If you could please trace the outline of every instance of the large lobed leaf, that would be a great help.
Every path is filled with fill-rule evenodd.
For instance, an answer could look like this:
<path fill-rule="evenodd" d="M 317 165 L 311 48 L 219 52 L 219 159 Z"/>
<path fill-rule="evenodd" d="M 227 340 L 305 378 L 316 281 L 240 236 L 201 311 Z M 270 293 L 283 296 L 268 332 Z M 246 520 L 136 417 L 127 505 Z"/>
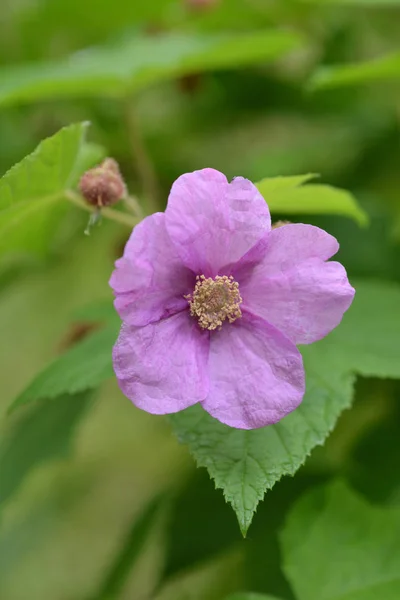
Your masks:
<path fill-rule="evenodd" d="M 302 464 L 315 446 L 322 443 L 333 428 L 341 412 L 351 405 L 354 378 L 357 373 L 368 376 L 395 377 L 400 379 L 400 322 L 398 318 L 398 308 L 400 304 L 400 288 L 396 285 L 359 282 L 355 285 L 357 292 L 353 305 L 345 316 L 342 324 L 324 340 L 302 348 L 306 374 L 307 391 L 300 407 L 277 424 L 256 430 L 246 431 L 229 428 L 212 418 L 198 405 L 170 417 L 174 428 L 180 440 L 188 445 L 199 466 L 206 467 L 217 488 L 222 488 L 225 497 L 235 510 L 242 533 L 246 534 L 258 503 L 269 489 L 284 475 L 293 475 Z"/>
<path fill-rule="evenodd" d="M 42 142 L 35 151 L 9 170 L 0 180 L 0 257 L 26 254 L 43 255 L 49 247 L 53 229 L 65 207 L 62 200 L 65 191 L 76 179 L 82 157 L 85 167 L 88 161 L 84 141 L 87 123 L 79 123 L 61 129 L 58 133 Z"/>
<path fill-rule="evenodd" d="M 78 96 L 108 96 L 121 97 L 151 84 L 192 73 L 218 69 L 235 68 L 274 59 L 301 45 L 302 41 L 296 33 L 283 31 L 257 31 L 247 34 L 208 34 L 186 33 L 160 34 L 155 36 L 134 34 L 118 45 L 84 50 L 61 61 L 28 65 L 0 71 L 0 104 L 11 104 L 19 102 L 29 102 L 52 98 L 62 98 Z"/>
<path fill-rule="evenodd" d="M 400 596 L 400 509 L 396 507 L 385 507 L 371 506 L 363 499 L 355 494 L 341 482 L 336 482 L 324 488 L 314 490 L 299 501 L 291 512 L 281 537 L 283 549 L 284 570 L 299 600 L 397 600 Z"/>

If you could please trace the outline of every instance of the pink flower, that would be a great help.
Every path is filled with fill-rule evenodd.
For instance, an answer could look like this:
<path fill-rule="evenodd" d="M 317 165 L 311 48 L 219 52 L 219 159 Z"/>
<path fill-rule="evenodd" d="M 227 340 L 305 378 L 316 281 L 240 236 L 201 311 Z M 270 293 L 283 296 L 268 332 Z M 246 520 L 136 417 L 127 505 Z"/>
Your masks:
<path fill-rule="evenodd" d="M 157 213 L 143 220 L 133 231 L 122 258 L 118 260 L 110 283 L 116 295 L 115 306 L 124 323 L 113 352 L 114 368 L 122 391 L 137 407 L 155 414 L 173 413 L 198 403 L 215 418 L 232 427 L 250 429 L 276 423 L 300 404 L 305 391 L 303 362 L 296 344 L 308 344 L 324 337 L 339 324 L 355 295 L 343 266 L 337 262 L 325 262 L 339 250 L 336 239 L 318 227 L 302 224 L 288 224 L 272 230 L 268 206 L 256 187 L 248 180 L 238 176 L 230 184 L 223 174 L 213 169 L 204 169 L 180 177 L 173 185 L 165 213 Z"/>

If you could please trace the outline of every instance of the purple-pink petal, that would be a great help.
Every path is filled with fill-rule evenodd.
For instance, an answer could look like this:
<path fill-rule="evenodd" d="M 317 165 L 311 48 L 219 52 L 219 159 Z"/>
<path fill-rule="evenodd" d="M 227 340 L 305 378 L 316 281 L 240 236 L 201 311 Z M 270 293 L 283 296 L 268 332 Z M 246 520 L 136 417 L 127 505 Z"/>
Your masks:
<path fill-rule="evenodd" d="M 126 245 L 123 257 L 116 262 L 116 268 L 111 277 L 110 284 L 116 296 L 115 303 L 116 310 L 124 321 L 131 325 L 145 325 L 175 313 L 187 307 L 187 302 L 183 297 L 192 291 L 196 277 L 188 268 L 184 266 L 175 248 L 171 242 L 165 227 L 165 214 L 157 213 L 146 218 L 138 225 L 134 229 L 129 240 Z"/>
<path fill-rule="evenodd" d="M 126 324 L 122 326 L 119 338 L 113 350 L 114 368 L 121 390 L 137 407 L 154 414 L 165 414 L 179 411 L 205 399 L 208 392 L 208 381 L 207 364 L 209 352 L 209 334 L 200 330 L 197 324 L 190 316 L 187 310 L 168 318 L 142 327 L 133 327 Z"/>
<path fill-rule="evenodd" d="M 250 311 L 271 323 L 288 337 L 296 344 L 307 344 L 321 339 L 339 324 L 345 311 L 349 308 L 354 296 L 354 290 L 349 283 L 345 269 L 338 262 L 326 262 L 338 249 L 337 240 L 322 230 L 312 226 L 299 224 L 283 226 L 269 233 L 265 256 L 260 262 L 242 282 L 240 287 L 244 306 Z"/>
<path fill-rule="evenodd" d="M 242 318 L 214 333 L 211 338 L 209 364 L 210 387 L 208 395 L 202 404 L 203 408 L 220 421 L 232 427 L 243 429 L 253 429 L 275 423 L 292 411 L 300 404 L 305 390 L 304 371 L 301 355 L 294 344 L 275 328 L 259 317 L 244 313 Z"/>
<path fill-rule="evenodd" d="M 224 266 L 237 261 L 257 243 L 270 228 L 270 216 L 267 204 L 255 186 L 248 180 L 238 176 L 230 184 L 223 174 L 213 169 L 205 169 L 183 175 L 176 180 L 172 187 L 166 211 L 166 227 L 172 241 L 175 245 L 184 263 L 197 274 L 203 274 L 208 277 L 217 275 Z"/>

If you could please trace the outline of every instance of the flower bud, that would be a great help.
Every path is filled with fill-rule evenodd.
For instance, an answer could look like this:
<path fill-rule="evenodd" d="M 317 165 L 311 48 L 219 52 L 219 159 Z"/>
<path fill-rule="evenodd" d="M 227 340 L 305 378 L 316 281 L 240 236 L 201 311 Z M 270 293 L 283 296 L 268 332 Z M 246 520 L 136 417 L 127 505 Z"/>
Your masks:
<path fill-rule="evenodd" d="M 82 177 L 79 184 L 80 191 L 85 200 L 90 204 L 98 208 L 106 207 L 114 204 L 126 195 L 126 186 L 119 169 L 118 163 L 113 158 L 106 158 L 100 165 L 87 171 Z"/>

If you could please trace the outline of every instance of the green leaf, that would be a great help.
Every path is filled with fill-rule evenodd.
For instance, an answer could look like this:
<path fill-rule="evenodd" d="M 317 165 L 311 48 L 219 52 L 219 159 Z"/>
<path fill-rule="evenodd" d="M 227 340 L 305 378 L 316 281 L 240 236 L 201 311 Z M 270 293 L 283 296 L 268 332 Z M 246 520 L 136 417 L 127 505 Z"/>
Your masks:
<path fill-rule="evenodd" d="M 400 78 L 400 52 L 396 52 L 373 60 L 362 62 L 319 67 L 311 78 L 308 85 L 311 90 L 327 89 L 365 84 L 388 80 L 395 80 Z"/>
<path fill-rule="evenodd" d="M 204 34 L 188 33 L 160 34 L 156 36 L 132 35 L 118 45 L 84 50 L 62 61 L 46 63 L 40 63 L 13 68 L 8 67 L 0 72 L 0 104 L 11 104 L 19 102 L 29 102 L 52 98 L 63 98 L 79 96 L 106 96 L 123 97 L 132 92 L 152 84 L 192 73 L 218 69 L 237 68 L 274 59 L 302 45 L 302 41 L 296 33 L 281 31 L 255 31 L 248 34 Z"/>
<path fill-rule="evenodd" d="M 255 184 L 263 196 L 265 196 L 267 201 L 270 202 L 269 195 L 272 194 L 280 193 L 289 189 L 293 189 L 298 187 L 317 177 L 317 174 L 309 173 L 309 174 L 290 176 L 278 176 L 265 178 Z"/>
<path fill-rule="evenodd" d="M 341 482 L 336 482 L 325 488 L 314 490 L 299 501 L 291 512 L 281 537 L 282 542 L 285 572 L 299 600 L 372 600 L 376 599 L 397 600 L 400 596 L 400 547 L 398 542 L 400 531 L 400 509 L 374 506 L 370 505 Z"/>
<path fill-rule="evenodd" d="M 347 191 L 326 185 L 315 184 L 301 185 L 316 176 L 312 174 L 307 175 L 267 178 L 257 183 L 256 186 L 264 197 L 271 211 L 283 214 L 330 214 L 346 216 L 352 218 L 363 226 L 369 222 L 366 214 L 359 206 L 352 194 Z"/>
<path fill-rule="evenodd" d="M 20 406 L 39 400 L 55 398 L 64 393 L 73 394 L 97 387 L 100 383 L 113 376 L 113 370 L 111 356 L 112 347 L 116 340 L 118 332 L 116 324 L 112 324 L 84 339 L 58 358 L 36 377 L 31 383 L 16 399 L 9 408 L 10 413 Z"/>
<path fill-rule="evenodd" d="M 30 473 L 33 468 L 46 461 L 65 457 L 70 451 L 71 439 L 78 423 L 91 401 L 91 394 L 86 392 L 74 395 L 66 394 L 58 398 L 56 402 L 45 401 L 38 404 L 20 419 L 0 443 L 0 470 L 1 474 L 0 497 L 0 504 L 8 500 L 18 489 L 25 477 Z"/>
<path fill-rule="evenodd" d="M 305 366 L 307 378 L 307 392 L 300 407 L 276 425 L 252 431 L 245 431 L 227 427 L 211 417 L 198 405 L 172 416 L 171 420 L 180 441 L 187 444 L 198 465 L 206 467 L 217 488 L 222 488 L 226 501 L 230 503 L 237 516 L 241 532 L 245 536 L 253 518 L 258 502 L 262 500 L 267 489 L 271 489 L 283 475 L 293 475 L 303 463 L 314 447 L 323 443 L 326 437 L 333 428 L 341 411 L 350 406 L 352 393 L 352 377 L 346 373 L 333 373 L 330 361 L 323 359 L 316 348 L 310 361 L 305 359 Z"/>
<path fill-rule="evenodd" d="M 7 172 L 0 180 L 0 257 L 5 255 L 34 254 L 41 256 L 48 250 L 52 240 L 52 232 L 59 218 L 66 206 L 62 201 L 64 191 L 76 176 L 76 168 L 84 148 L 84 140 L 87 124 L 81 123 L 66 127 L 40 144 L 35 151 Z"/>
<path fill-rule="evenodd" d="M 199 466 L 206 467 L 217 488 L 222 488 L 225 498 L 232 506 L 236 513 L 241 531 L 245 535 L 250 525 L 258 503 L 283 475 L 293 475 L 299 468 L 316 445 L 322 444 L 335 425 L 340 413 L 351 405 L 355 374 L 400 378 L 400 321 L 398 317 L 400 302 L 400 286 L 380 283 L 359 282 L 355 285 L 357 292 L 353 305 L 345 316 L 341 325 L 322 341 L 302 348 L 306 375 L 307 390 L 302 403 L 296 410 L 277 424 L 256 430 L 246 431 L 230 428 L 213 419 L 198 405 L 169 417 L 180 440 L 188 445 Z"/>

